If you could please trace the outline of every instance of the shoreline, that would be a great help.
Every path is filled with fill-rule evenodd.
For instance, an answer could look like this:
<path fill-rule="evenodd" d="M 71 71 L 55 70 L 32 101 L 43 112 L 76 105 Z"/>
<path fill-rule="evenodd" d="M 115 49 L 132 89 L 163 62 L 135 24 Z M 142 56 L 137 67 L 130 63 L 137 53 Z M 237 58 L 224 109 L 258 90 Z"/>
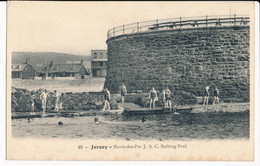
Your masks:
<path fill-rule="evenodd" d="M 45 112 L 47 113 L 43 117 L 42 112 L 37 112 L 34 114 L 29 113 L 31 112 L 12 112 L 12 114 L 11 118 L 14 119 L 34 118 L 38 118 L 63 117 L 71 118 L 75 117 L 94 116 L 100 116 L 119 115 L 123 115 L 124 108 L 120 106 L 119 109 L 115 110 L 104 111 L 100 110 L 91 110 L 87 111 L 81 110 L 66 110 L 68 111 L 63 110 L 58 112 L 52 111 Z M 201 105 L 195 105 L 193 106 L 189 105 L 185 105 L 193 107 L 191 114 L 202 113 L 237 113 L 250 112 L 249 108 L 250 104 L 248 103 L 222 103 L 218 105 L 209 105 L 205 106 Z M 141 115 L 137 115 L 135 116 L 139 116 Z"/>

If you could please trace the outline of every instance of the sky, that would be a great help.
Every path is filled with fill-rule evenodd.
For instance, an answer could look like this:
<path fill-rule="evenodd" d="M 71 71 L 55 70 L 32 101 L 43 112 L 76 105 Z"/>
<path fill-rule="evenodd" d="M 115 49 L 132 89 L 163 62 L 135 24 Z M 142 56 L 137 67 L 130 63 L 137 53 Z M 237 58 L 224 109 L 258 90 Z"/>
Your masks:
<path fill-rule="evenodd" d="M 27 52 L 53 52 L 68 53 L 80 55 L 90 55 L 90 50 L 97 49 L 107 49 L 106 41 L 107 37 L 107 31 L 112 28 L 126 24 L 150 20 L 183 17 L 189 17 L 211 15 L 250 14 L 254 2 L 168 2 L 157 2 L 153 1 L 149 2 L 69 2 L 61 2 L 55 1 L 49 2 L 45 1 L 21 2 L 15 1 L 13 2 L 8 2 L 7 13 L 7 44 L 8 52 L 18 51 Z"/>

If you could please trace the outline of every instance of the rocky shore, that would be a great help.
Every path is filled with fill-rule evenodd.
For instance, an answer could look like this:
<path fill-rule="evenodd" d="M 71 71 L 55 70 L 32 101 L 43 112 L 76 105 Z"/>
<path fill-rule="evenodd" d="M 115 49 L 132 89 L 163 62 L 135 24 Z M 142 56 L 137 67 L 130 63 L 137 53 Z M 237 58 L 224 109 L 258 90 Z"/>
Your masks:
<path fill-rule="evenodd" d="M 79 93 L 65 92 L 67 93 L 58 92 L 62 94 L 60 98 L 60 102 L 63 108 L 60 110 L 67 111 L 83 111 L 100 110 L 103 108 L 104 104 L 103 92 L 83 92 Z M 11 97 L 12 105 L 12 112 L 31 112 L 31 92 L 33 92 L 35 96 L 35 112 L 41 112 L 41 106 L 40 95 L 42 90 L 31 91 L 24 89 L 16 88 L 12 87 L 12 93 Z M 177 91 L 172 97 L 175 105 L 201 105 L 203 97 L 198 97 L 190 93 L 183 91 Z M 149 107 L 150 104 L 149 93 L 128 93 L 125 102 L 129 103 L 133 103 L 142 107 Z M 119 108 L 119 103 L 121 103 L 121 99 L 119 94 L 111 94 L 110 106 L 113 111 Z M 54 110 L 55 102 L 54 93 L 51 91 L 47 91 L 48 93 L 47 110 Z M 162 102 L 162 94 L 159 93 L 159 98 L 155 105 L 158 107 L 162 107 L 163 103 Z M 209 103 L 211 105 L 213 101 L 213 97 L 211 97 Z M 220 102 L 223 103 L 223 101 Z"/>
<path fill-rule="evenodd" d="M 67 92 L 62 94 L 60 98 L 60 103 L 62 103 L 63 110 L 84 110 L 101 109 L 103 105 L 103 96 L 102 92 L 100 92 L 86 93 L 88 92 L 78 93 Z M 41 106 L 40 95 L 42 90 L 30 91 L 29 91 L 25 89 L 12 88 L 12 112 L 30 112 L 31 110 L 31 92 L 33 92 L 35 96 L 35 112 L 40 112 L 41 110 Z M 54 93 L 49 91 L 46 92 L 48 92 L 47 105 L 47 110 L 53 110 L 55 105 Z"/>

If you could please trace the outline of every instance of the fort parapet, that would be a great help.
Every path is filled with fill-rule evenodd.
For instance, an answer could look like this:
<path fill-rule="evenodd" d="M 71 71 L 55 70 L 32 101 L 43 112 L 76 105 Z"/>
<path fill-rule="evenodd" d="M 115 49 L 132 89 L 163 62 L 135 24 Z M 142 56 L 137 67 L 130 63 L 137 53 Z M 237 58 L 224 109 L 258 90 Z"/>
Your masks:
<path fill-rule="evenodd" d="M 248 17 L 237 17 L 231 18 L 227 18 L 211 18 L 211 21 L 203 19 L 192 20 L 192 19 L 181 22 L 166 22 L 169 24 L 152 24 L 148 26 L 146 31 L 139 31 L 135 33 L 126 33 L 117 35 L 111 36 L 112 30 L 108 31 L 107 47 L 108 45 L 108 65 L 105 86 L 113 92 L 118 92 L 119 87 L 122 83 L 126 84 L 128 91 L 133 92 L 140 90 L 147 92 L 153 87 L 160 91 L 167 86 L 174 91 L 182 91 L 189 92 L 197 96 L 203 96 L 204 92 L 205 86 L 210 84 L 218 86 L 221 92 L 221 98 L 225 101 L 237 102 L 242 101 L 249 101 L 249 91 L 250 87 L 249 80 L 250 77 L 249 72 L 249 36 L 250 30 Z M 175 25 L 178 27 L 168 27 L 165 29 L 155 28 L 164 25 Z M 213 87 L 210 92 L 213 94 Z"/>

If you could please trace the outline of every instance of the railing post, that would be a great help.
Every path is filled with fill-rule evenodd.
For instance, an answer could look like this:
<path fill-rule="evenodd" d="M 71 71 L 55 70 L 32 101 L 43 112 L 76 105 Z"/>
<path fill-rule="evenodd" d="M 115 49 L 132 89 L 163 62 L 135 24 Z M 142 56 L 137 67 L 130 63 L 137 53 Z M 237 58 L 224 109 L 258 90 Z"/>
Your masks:
<path fill-rule="evenodd" d="M 113 35 L 115 38 L 115 28 L 113 28 Z"/>
<path fill-rule="evenodd" d="M 206 27 L 208 27 L 208 19 L 207 18 L 208 16 L 206 14 Z"/>
<path fill-rule="evenodd" d="M 137 22 L 137 32 L 139 32 L 139 22 Z"/>
<path fill-rule="evenodd" d="M 181 24 L 181 16 L 180 19 L 180 30 L 182 25 Z"/>
<path fill-rule="evenodd" d="M 124 33 L 124 24 L 123 26 L 123 35 Z"/>
<path fill-rule="evenodd" d="M 236 25 L 236 14 L 234 14 L 234 25 Z"/>

